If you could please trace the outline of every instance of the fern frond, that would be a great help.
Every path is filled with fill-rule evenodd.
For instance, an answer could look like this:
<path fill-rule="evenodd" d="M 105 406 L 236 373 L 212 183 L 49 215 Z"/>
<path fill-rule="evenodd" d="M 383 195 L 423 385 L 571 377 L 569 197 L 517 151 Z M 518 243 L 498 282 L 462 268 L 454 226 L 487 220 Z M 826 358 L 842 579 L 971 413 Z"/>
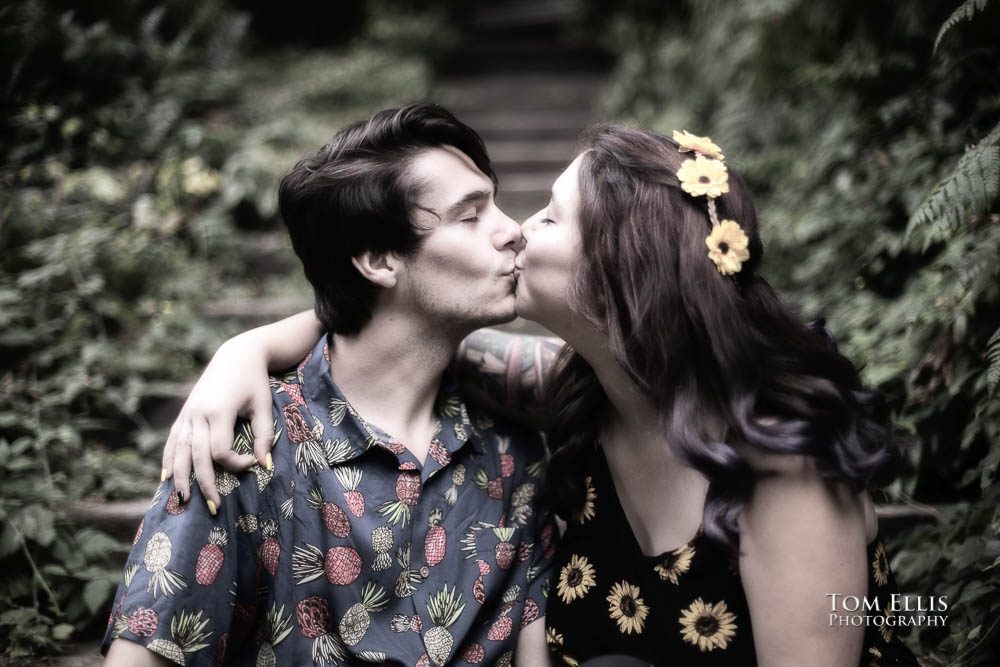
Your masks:
<path fill-rule="evenodd" d="M 944 23 L 941 27 L 935 41 L 933 51 L 936 52 L 942 39 L 954 26 L 963 21 L 968 21 L 972 19 L 977 12 L 981 12 L 991 0 L 965 0 L 952 14 Z"/>
<path fill-rule="evenodd" d="M 986 358 L 989 365 L 987 372 L 987 381 L 991 397 L 1000 383 L 1000 328 L 998 328 L 988 341 L 986 349 Z"/>
<path fill-rule="evenodd" d="M 993 129 L 978 145 L 979 147 L 988 146 L 994 145 L 1000 142 L 1000 123 L 998 123 Z"/>
<path fill-rule="evenodd" d="M 957 267 L 958 283 L 963 291 L 970 292 L 977 296 L 995 283 L 995 277 L 1000 268 L 998 261 L 1000 257 L 1000 245 L 987 238 L 965 254 L 960 265 Z"/>
<path fill-rule="evenodd" d="M 918 232 L 924 232 L 924 250 L 935 241 L 949 238 L 969 216 L 987 212 L 1000 191 L 1000 147 L 982 144 L 970 149 L 962 156 L 953 172 L 938 183 L 910 219 L 906 233 L 907 242 Z"/>

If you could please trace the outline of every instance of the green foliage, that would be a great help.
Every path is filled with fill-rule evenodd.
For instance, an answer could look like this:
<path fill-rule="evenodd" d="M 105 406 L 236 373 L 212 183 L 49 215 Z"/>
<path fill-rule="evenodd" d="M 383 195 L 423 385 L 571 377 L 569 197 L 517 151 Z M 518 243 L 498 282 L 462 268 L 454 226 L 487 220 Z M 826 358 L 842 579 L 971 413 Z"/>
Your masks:
<path fill-rule="evenodd" d="M 918 232 L 923 234 L 923 251 L 934 243 L 951 237 L 961 224 L 972 216 L 987 212 L 1000 190 L 1000 147 L 993 145 L 1000 136 L 1000 123 L 989 137 L 963 155 L 952 173 L 936 185 L 928 197 L 912 217 L 908 227 L 906 240 L 910 240 Z"/>
<path fill-rule="evenodd" d="M 991 397 L 1000 381 L 1000 328 L 995 332 L 991 337 L 987 344 L 986 355 L 989 366 L 987 373 L 987 380 Z"/>
<path fill-rule="evenodd" d="M 961 22 L 972 20 L 975 14 L 984 10 L 990 0 L 965 0 L 944 23 L 940 28 L 934 42 L 934 51 L 937 51 L 944 36 L 956 25 Z"/>
<path fill-rule="evenodd" d="M 347 47 L 327 52 L 285 52 L 246 56 L 240 50 L 247 17 L 222 2 L 152 4 L 137 0 L 63 12 L 54 3 L 20 0 L 0 8 L 0 70 L 7 95 L 3 101 L 0 219 L 0 566 L 5 574 L 0 587 L 0 656 L 22 658 L 55 652 L 64 640 L 99 635 L 128 545 L 96 529 L 74 523 L 66 510 L 75 500 L 147 497 L 156 483 L 164 423 L 149 416 L 193 377 L 217 344 L 239 324 L 210 321 L 199 313 L 208 300 L 258 295 L 269 286 L 252 273 L 253 230 L 275 229 L 277 179 L 304 149 L 324 143 L 337 127 L 378 107 L 426 95 L 429 67 L 412 55 L 432 33 L 433 17 L 394 27 L 385 12 Z M 385 46 L 386 35 L 399 36 L 405 55 Z"/>
<path fill-rule="evenodd" d="M 747 178 L 759 210 L 766 248 L 763 272 L 807 317 L 826 316 L 844 351 L 863 367 L 863 378 L 885 394 L 900 426 L 913 438 L 908 471 L 887 493 L 899 502 L 912 498 L 941 507 L 942 521 L 894 537 L 895 569 L 904 592 L 947 596 L 951 610 L 948 629 L 916 628 L 906 638 L 927 664 L 988 665 L 1000 657 L 1000 593 L 997 465 L 1000 461 L 1000 404 L 994 392 L 1000 376 L 1000 216 L 998 197 L 1000 173 L 1000 92 L 994 79 L 1000 48 L 995 38 L 997 3 L 967 3 L 952 15 L 937 3 L 848 2 L 818 3 L 801 0 L 752 0 L 744 3 L 685 2 L 638 19 L 622 12 L 601 32 L 622 55 L 607 94 L 606 116 L 623 116 L 665 132 L 680 128 L 711 137 L 724 148 L 730 164 Z M 935 37 L 966 18 L 967 24 L 935 51 Z"/>

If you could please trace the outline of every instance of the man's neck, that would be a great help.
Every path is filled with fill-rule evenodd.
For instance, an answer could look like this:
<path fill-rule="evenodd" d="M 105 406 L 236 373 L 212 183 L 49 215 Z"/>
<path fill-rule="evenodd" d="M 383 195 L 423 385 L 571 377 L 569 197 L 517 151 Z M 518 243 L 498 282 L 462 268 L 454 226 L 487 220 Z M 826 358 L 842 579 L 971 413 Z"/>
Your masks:
<path fill-rule="evenodd" d="M 461 336 L 434 331 L 401 317 L 377 313 L 359 334 L 352 336 L 334 335 L 330 350 L 332 379 L 361 417 L 401 442 L 422 462 L 425 458 L 435 427 L 434 405 L 444 371 L 451 362 Z"/>

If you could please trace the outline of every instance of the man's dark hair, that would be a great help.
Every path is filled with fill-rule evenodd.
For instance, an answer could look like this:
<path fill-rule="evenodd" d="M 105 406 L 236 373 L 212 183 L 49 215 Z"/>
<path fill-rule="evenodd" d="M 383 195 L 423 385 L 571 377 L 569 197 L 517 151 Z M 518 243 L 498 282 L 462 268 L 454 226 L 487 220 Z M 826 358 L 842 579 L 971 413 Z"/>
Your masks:
<path fill-rule="evenodd" d="M 306 275 L 314 289 L 316 314 L 327 333 L 356 334 L 370 319 L 379 288 L 361 275 L 353 265 L 351 259 L 365 252 L 393 252 L 405 257 L 417 251 L 425 232 L 413 223 L 413 215 L 424 184 L 409 176 L 410 165 L 425 151 L 448 145 L 465 153 L 495 184 L 496 180 L 484 144 L 478 134 L 441 106 L 421 103 L 381 111 L 338 132 L 327 145 L 301 158 L 282 179 L 278 194 L 279 210 Z"/>

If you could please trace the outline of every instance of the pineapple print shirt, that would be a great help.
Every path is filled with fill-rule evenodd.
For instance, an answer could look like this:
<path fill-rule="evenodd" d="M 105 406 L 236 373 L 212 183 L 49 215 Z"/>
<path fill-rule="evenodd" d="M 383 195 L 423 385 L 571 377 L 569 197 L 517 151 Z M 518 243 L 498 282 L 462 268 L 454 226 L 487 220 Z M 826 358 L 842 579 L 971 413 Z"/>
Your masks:
<path fill-rule="evenodd" d="M 223 501 L 216 517 L 210 516 L 195 484 L 189 504 L 178 505 L 172 482 L 161 483 L 137 533 L 113 607 L 103 649 L 118 637 L 139 643 L 180 665 L 386 665 L 510 664 L 519 629 L 544 614 L 548 575 L 558 533 L 550 516 L 535 504 L 543 451 L 539 435 L 466 407 L 449 382 L 444 383 L 436 405 L 439 427 L 423 465 L 405 447 L 358 415 L 332 381 L 327 343 L 322 339 L 297 369 L 271 379 L 275 424 L 274 473 L 257 466 L 238 476 L 217 470 L 215 480 Z M 247 422 L 237 426 L 236 448 L 249 453 L 253 437 Z"/>
<path fill-rule="evenodd" d="M 654 558 L 643 554 L 621 506 L 602 447 L 595 447 L 588 467 L 586 504 L 569 523 L 558 549 L 546 622 L 546 640 L 555 665 L 576 665 L 600 655 L 631 655 L 653 665 L 755 666 L 756 660 L 748 605 L 740 579 L 737 561 L 700 532 L 688 543 Z M 861 666 L 902 665 L 917 667 L 916 660 L 895 634 L 893 624 L 867 626 Z M 891 594 L 896 590 L 884 548 L 877 539 L 868 549 L 869 573 L 869 598 L 877 596 L 882 610 L 888 607 Z"/>

